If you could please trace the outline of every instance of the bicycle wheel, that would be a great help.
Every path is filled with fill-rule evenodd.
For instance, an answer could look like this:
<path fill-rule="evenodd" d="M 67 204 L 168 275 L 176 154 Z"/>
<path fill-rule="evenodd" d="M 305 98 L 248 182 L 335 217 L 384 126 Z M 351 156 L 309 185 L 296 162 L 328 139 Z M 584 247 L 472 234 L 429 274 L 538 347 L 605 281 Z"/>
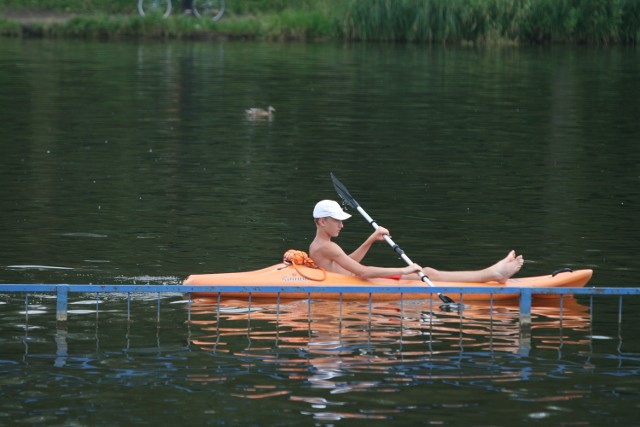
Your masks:
<path fill-rule="evenodd" d="M 196 16 L 214 20 L 215 21 L 221 19 L 225 11 L 225 0 L 201 0 L 198 7 L 198 1 L 196 0 L 194 2 L 194 13 Z"/>
<path fill-rule="evenodd" d="M 141 16 L 152 15 L 157 15 L 162 14 L 163 17 L 166 18 L 171 14 L 172 6 L 171 0 L 138 0 L 138 11 Z"/>

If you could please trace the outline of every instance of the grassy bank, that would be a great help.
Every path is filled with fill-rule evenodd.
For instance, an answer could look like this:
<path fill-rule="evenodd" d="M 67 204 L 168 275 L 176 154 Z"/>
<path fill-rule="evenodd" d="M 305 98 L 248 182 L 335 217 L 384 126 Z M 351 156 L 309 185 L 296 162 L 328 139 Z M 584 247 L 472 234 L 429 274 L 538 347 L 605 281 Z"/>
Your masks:
<path fill-rule="evenodd" d="M 179 15 L 165 19 L 158 15 L 147 16 L 95 14 L 71 17 L 63 22 L 32 22 L 22 25 L 12 20 L 0 21 L 0 34 L 7 36 L 24 37 L 74 38 L 95 39 L 185 39 L 196 40 L 219 39 L 308 40 L 335 38 L 331 31 L 336 28 L 324 16 L 311 12 L 284 12 L 280 14 L 258 16 L 247 16 L 216 22 Z"/>
<path fill-rule="evenodd" d="M 471 42 L 510 41 L 532 43 L 568 43 L 591 44 L 636 43 L 640 36 L 640 0 L 427 0 L 398 0 L 391 2 L 384 0 L 352 0 L 344 20 L 343 28 L 346 38 L 366 40 L 397 40 L 419 42 Z"/>
<path fill-rule="evenodd" d="M 165 20 L 159 14 L 143 17 L 137 15 L 135 0 L 3 0 L 4 19 L 0 19 L 0 34 L 12 36 L 73 37 L 113 39 L 124 38 L 181 38 L 186 39 L 233 38 L 313 40 L 317 39 L 412 42 L 419 43 L 509 43 L 636 44 L 640 38 L 640 0 L 272 0 L 228 0 L 224 18 L 218 22 L 186 16 L 179 11 L 181 0 L 173 0 L 175 13 Z M 37 13 L 66 14 L 67 19 L 57 20 L 33 19 L 26 23 L 14 17 L 25 11 Z"/>

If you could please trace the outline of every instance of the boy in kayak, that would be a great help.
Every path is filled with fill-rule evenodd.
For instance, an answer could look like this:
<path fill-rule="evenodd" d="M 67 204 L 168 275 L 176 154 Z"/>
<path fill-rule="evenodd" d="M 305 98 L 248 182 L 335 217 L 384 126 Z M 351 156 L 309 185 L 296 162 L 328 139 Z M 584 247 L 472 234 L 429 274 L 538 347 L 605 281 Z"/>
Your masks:
<path fill-rule="evenodd" d="M 382 240 L 384 235 L 389 235 L 389 231 L 385 227 L 380 227 L 369 236 L 362 245 L 350 254 L 346 254 L 342 248 L 331 239 L 337 237 L 344 226 L 342 222 L 352 216 L 344 211 L 337 202 L 330 200 L 322 200 L 316 204 L 313 214 L 316 225 L 316 235 L 309 248 L 309 255 L 318 266 L 328 271 L 366 278 L 389 277 L 407 279 L 420 279 L 416 272 L 420 270 L 433 281 L 456 282 L 480 282 L 495 281 L 503 283 L 520 270 L 524 262 L 522 255 L 516 256 L 514 251 L 509 252 L 506 257 L 493 265 L 482 270 L 464 271 L 442 271 L 429 267 L 423 268 L 417 264 L 399 268 L 378 267 L 363 265 L 361 261 L 375 242 Z"/>

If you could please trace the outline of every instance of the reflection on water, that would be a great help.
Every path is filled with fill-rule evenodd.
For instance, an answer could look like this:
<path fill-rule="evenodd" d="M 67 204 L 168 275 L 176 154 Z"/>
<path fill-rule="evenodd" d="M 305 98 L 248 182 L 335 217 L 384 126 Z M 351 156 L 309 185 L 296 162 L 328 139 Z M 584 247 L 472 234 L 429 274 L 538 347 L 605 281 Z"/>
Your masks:
<path fill-rule="evenodd" d="M 56 299 L 32 294 L 27 301 L 2 295 L 2 354 L 0 361 L 2 390 L 14 395 L 14 405 L 26 408 L 33 395 L 16 380 L 26 371 L 56 369 L 53 379 L 42 378 L 40 386 L 50 389 L 73 387 L 85 389 L 93 375 L 102 379 L 92 386 L 108 401 L 112 389 L 153 383 L 155 387 L 189 395 L 214 392 L 223 401 L 285 399 L 301 413 L 318 420 L 359 419 L 392 419 L 398 415 L 407 416 L 425 409 L 421 389 L 429 388 L 429 405 L 442 422 L 445 407 L 458 406 L 462 412 L 476 408 L 480 401 L 476 391 L 500 395 L 516 408 L 544 403 L 547 412 L 556 413 L 549 403 L 568 405 L 564 410 L 574 413 L 600 395 L 600 387 L 608 387 L 610 375 L 634 395 L 640 390 L 624 378 L 632 378 L 640 372 L 640 353 L 636 347 L 621 351 L 626 338 L 622 332 L 633 319 L 621 320 L 616 313 L 598 313 L 594 324 L 592 303 L 569 298 L 537 300 L 532 310 L 532 329 L 522 330 L 518 322 L 518 307 L 502 303 L 467 305 L 462 312 L 447 312 L 430 306 L 431 301 L 409 300 L 396 302 L 237 300 L 200 299 L 192 300 L 179 296 L 115 295 L 89 295 L 70 302 L 70 319 L 52 332 Z M 598 337 L 603 321 L 609 330 L 617 323 L 619 337 Z M 570 377 L 573 384 L 588 381 L 589 387 L 566 388 L 560 384 Z M 370 394 L 386 398 L 364 403 L 359 396 Z M 561 382 L 554 389 L 541 385 L 541 380 Z M 596 392 L 593 388 L 594 375 L 599 379 Z M 102 417 L 102 410 L 94 408 L 95 416 Z M 136 412 L 134 405 L 126 410 Z"/>
<path fill-rule="evenodd" d="M 254 357 L 264 361 L 276 358 L 292 348 L 297 355 L 304 354 L 303 360 L 326 367 L 330 360 L 334 360 L 341 370 L 394 368 L 395 364 L 413 363 L 472 352 L 482 354 L 508 353 L 527 355 L 531 349 L 532 339 L 541 338 L 540 347 L 561 350 L 564 345 L 589 346 L 589 340 L 584 337 L 590 326 L 588 309 L 572 298 L 565 297 L 556 301 L 544 301 L 537 304 L 532 313 L 535 317 L 532 332 L 522 331 L 519 325 L 518 305 L 470 305 L 460 312 L 432 311 L 431 302 L 409 300 L 400 302 L 374 303 L 327 301 L 320 300 L 279 303 L 267 301 L 223 301 L 201 299 L 193 302 L 192 323 L 202 335 L 193 330 L 193 343 L 213 353 L 233 352 L 228 342 L 239 336 L 246 338 L 247 346 L 233 354 Z"/>

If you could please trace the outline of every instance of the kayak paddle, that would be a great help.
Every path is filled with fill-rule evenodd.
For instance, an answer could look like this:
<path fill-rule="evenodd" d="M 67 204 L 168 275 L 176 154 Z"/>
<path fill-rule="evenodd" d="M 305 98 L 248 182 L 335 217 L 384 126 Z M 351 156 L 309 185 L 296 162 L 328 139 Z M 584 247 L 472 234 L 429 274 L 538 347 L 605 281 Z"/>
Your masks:
<path fill-rule="evenodd" d="M 375 230 L 377 230 L 379 226 L 366 212 L 353 197 L 342 183 L 337 179 L 333 173 L 331 173 L 331 178 L 336 191 L 346 204 L 356 209 Z M 393 249 L 408 265 L 414 264 L 401 248 L 391 239 L 389 235 L 382 236 L 385 240 Z M 437 294 L 444 304 L 456 304 L 454 300 L 438 292 Z M 421 271 L 418 272 L 421 280 L 431 287 L 435 286 L 425 274 Z"/>

